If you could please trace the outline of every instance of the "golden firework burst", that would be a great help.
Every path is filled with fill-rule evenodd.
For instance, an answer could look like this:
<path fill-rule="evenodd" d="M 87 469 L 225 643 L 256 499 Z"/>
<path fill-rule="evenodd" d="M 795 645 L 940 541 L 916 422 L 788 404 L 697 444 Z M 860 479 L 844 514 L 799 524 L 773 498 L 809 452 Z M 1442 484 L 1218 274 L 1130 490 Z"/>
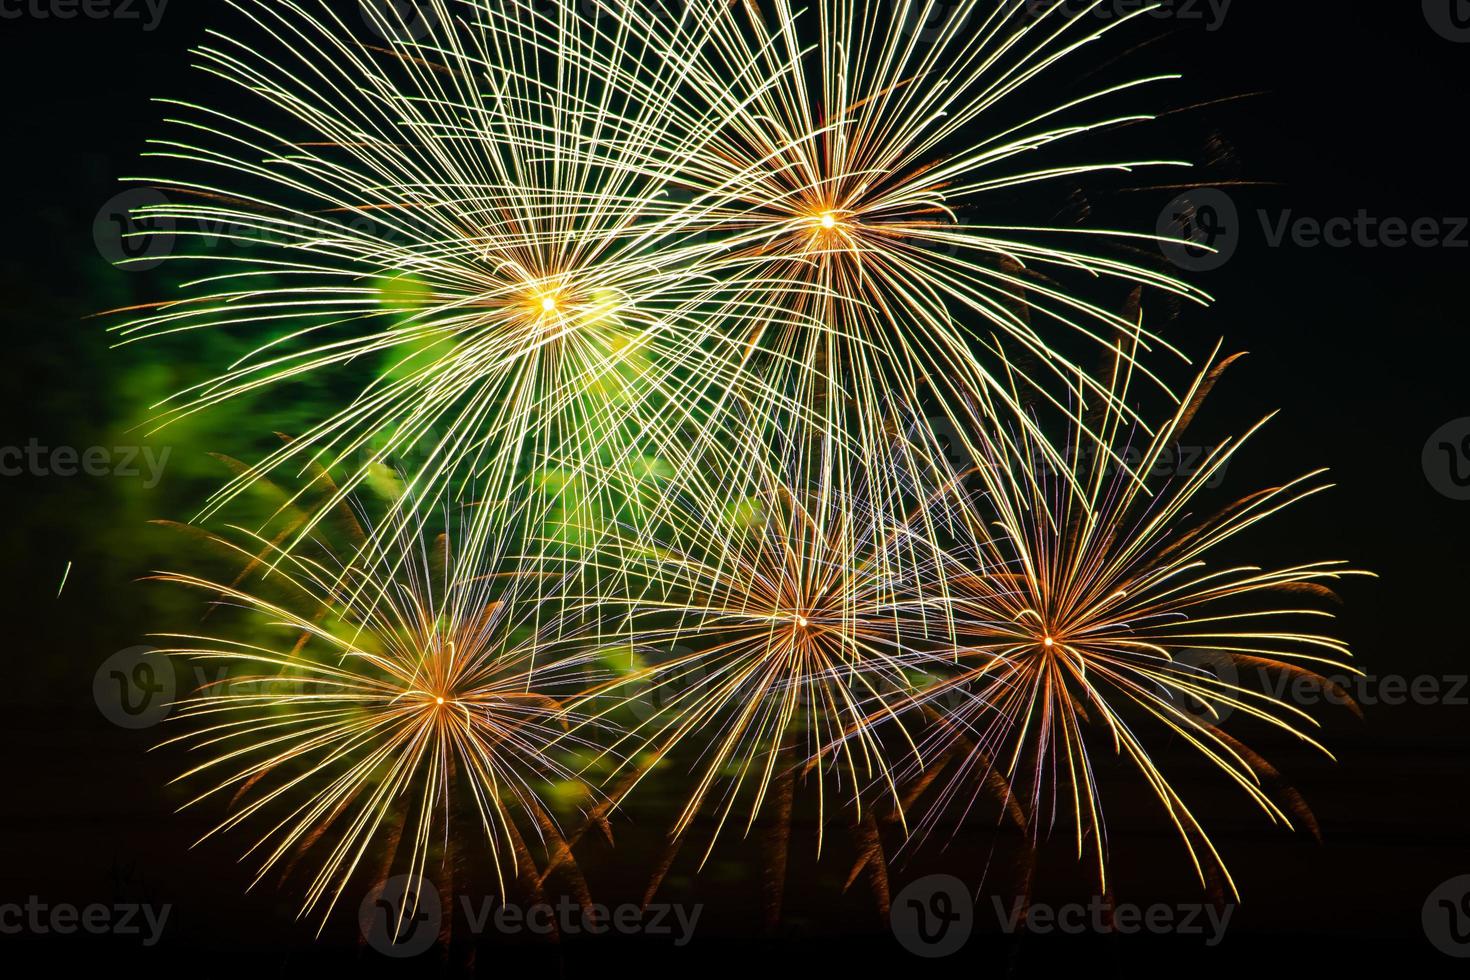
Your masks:
<path fill-rule="evenodd" d="M 649 145 L 649 166 L 689 186 L 689 218 L 724 244 L 743 273 L 736 297 L 797 315 L 764 323 L 743 317 L 724 330 L 741 352 L 742 371 L 759 378 L 755 423 L 783 433 L 815 425 L 824 441 L 842 444 L 835 477 L 850 487 L 869 486 L 881 534 L 894 531 L 912 505 L 915 485 L 929 486 L 945 468 L 938 437 L 922 419 L 931 414 L 960 437 L 999 416 L 1021 417 L 1012 374 L 1027 362 L 1028 396 L 1063 404 L 1080 397 L 1107 398 L 1106 386 L 1082 372 L 1063 354 L 1064 340 L 1079 336 L 1099 342 L 1132 324 L 1063 284 L 1069 276 L 1147 286 L 1203 303 L 1206 295 L 1147 264 L 1099 255 L 1093 246 L 1157 244 L 1155 236 L 1064 226 L 1048 218 L 1001 224 L 992 201 L 1052 182 L 1178 163 L 1162 160 L 1066 162 L 1066 150 L 1092 133 L 1148 119 L 1148 114 L 1103 108 L 1164 77 L 1137 78 L 1035 108 L 1040 79 L 1057 76 L 1089 45 L 1133 19 L 1102 21 L 1059 1 L 1040 6 L 968 0 L 944 5 L 934 26 L 928 0 L 900 0 L 878 6 L 846 0 L 818 0 L 808 7 L 779 1 L 691 6 L 679 30 L 661 30 L 645 4 L 593 4 L 601 19 L 638 27 L 645 63 L 678 73 L 686 84 L 671 125 L 683 139 Z M 896 440 L 890 425 L 895 416 L 911 420 L 904 439 Z M 1142 345 L 1169 346 L 1146 334 Z M 1050 153 L 1057 162 L 1029 164 Z"/>
<path fill-rule="evenodd" d="M 1205 370 L 1186 391 L 1180 408 L 1150 437 L 1112 407 L 1129 395 L 1128 353 L 1120 343 L 1111 398 L 1088 420 L 1080 409 L 1070 420 L 1069 471 L 1057 474 L 1024 437 L 1013 445 L 997 441 L 977 465 L 978 489 L 955 496 L 957 542 L 940 560 L 949 595 L 919 600 L 932 608 L 939 601 L 954 637 L 945 649 L 957 668 L 917 694 L 935 722 L 920 746 L 924 760 L 955 760 L 922 824 L 930 829 L 951 803 L 968 810 L 989 775 L 998 772 L 1029 805 L 1036 832 L 1059 820 L 1072 823 L 1079 855 L 1090 845 L 1106 887 L 1106 827 L 1092 754 L 1103 748 L 1132 763 L 1163 805 L 1203 879 L 1205 858 L 1230 877 L 1200 820 L 1155 761 L 1144 728 L 1152 724 L 1197 750 L 1274 820 L 1290 826 L 1293 818 L 1269 793 L 1274 769 L 1220 724 L 1230 714 L 1262 722 L 1326 753 L 1310 731 L 1318 722 L 1267 687 L 1256 689 L 1241 675 L 1245 670 L 1307 676 L 1324 683 L 1323 671 L 1349 670 L 1347 644 L 1303 625 L 1330 615 L 1321 600 L 1334 598 L 1329 584 L 1358 573 L 1339 562 L 1315 562 L 1268 569 L 1221 558 L 1226 543 L 1325 488 L 1317 472 L 1251 494 L 1200 518 L 1210 488 L 1260 425 L 1210 451 L 1196 468 L 1150 487 L 1229 359 Z M 1095 445 L 1084 429 L 1103 437 Z"/>
<path fill-rule="evenodd" d="M 210 680 L 181 702 L 176 719 L 191 730 L 170 740 L 206 757 L 178 780 L 209 785 L 186 805 L 227 797 L 231 814 L 205 837 L 253 823 L 265 828 L 243 856 L 259 861 L 255 883 L 272 871 L 314 864 L 301 915 L 320 909 L 323 923 L 359 865 L 406 863 L 406 873 L 432 879 L 468 820 L 480 826 L 502 894 L 508 881 L 535 870 L 520 826 L 529 826 L 559 861 L 560 830 L 547 794 L 584 786 L 564 703 L 597 679 L 584 657 L 566 649 L 571 630 L 545 609 L 550 588 L 479 549 L 468 559 L 457 534 L 429 534 L 421 520 L 399 516 L 388 535 L 373 538 L 344 565 L 327 549 L 315 558 L 304 548 L 289 554 L 254 534 L 208 539 L 247 566 L 247 574 L 231 584 L 179 572 L 156 577 L 207 592 L 216 605 L 235 608 L 244 618 L 228 636 L 162 634 L 170 656 L 189 659 Z"/>
<path fill-rule="evenodd" d="M 554 466 L 580 480 L 578 506 L 617 516 L 622 498 L 638 492 L 650 446 L 671 466 L 692 446 L 708 453 L 717 406 L 733 384 L 727 344 L 715 343 L 704 310 L 715 305 L 726 319 L 783 317 L 731 294 L 732 286 L 701 271 L 718 246 L 702 239 L 670 195 L 669 180 L 643 164 L 647 144 L 676 139 L 661 121 L 677 84 L 665 75 L 633 93 L 614 83 L 630 74 L 627 38 L 589 48 L 573 41 L 585 25 L 574 2 L 542 6 L 440 0 L 413 33 L 391 6 L 365 5 L 366 22 L 347 24 L 328 5 L 241 0 L 230 5 L 251 23 L 236 36 L 217 33 L 195 52 L 202 72 L 249 97 L 256 112 L 248 116 L 171 100 L 175 135 L 152 143 L 165 172 L 135 179 L 165 189 L 165 201 L 139 209 L 140 237 L 165 236 L 169 261 L 211 263 L 213 272 L 185 284 L 180 297 L 144 306 L 118 328 L 125 342 L 195 331 L 242 333 L 255 346 L 216 376 L 180 392 L 161 407 L 160 424 L 257 392 L 327 386 L 356 393 L 216 492 L 204 516 L 213 515 L 264 476 L 290 464 L 339 477 L 324 515 L 385 464 L 405 471 L 415 501 L 473 484 L 493 500 L 527 496 L 541 508 L 482 509 L 488 537 L 512 514 L 533 522 L 565 504 L 538 476 Z M 593 463 L 608 483 L 584 485 Z"/>
<path fill-rule="evenodd" d="M 876 781 L 891 798 L 894 747 L 868 735 L 876 706 L 891 703 L 884 720 L 895 721 L 908 689 L 907 671 L 916 654 L 907 646 L 928 628 L 899 597 L 909 594 L 914 567 L 897 554 L 917 547 L 910 540 L 873 538 L 866 500 L 822 482 L 808 484 L 788 478 L 745 489 L 722 479 L 714 481 L 735 494 L 712 512 L 696 479 L 685 482 L 656 543 L 630 543 L 617 556 L 619 572 L 644 584 L 626 597 L 597 600 L 605 617 L 629 635 L 639 662 L 588 698 L 588 705 L 613 697 L 615 712 L 623 700 L 641 699 L 652 706 L 610 747 L 648 770 L 694 745 L 698 753 L 694 781 L 671 833 L 678 840 L 706 808 L 716 817 L 705 859 L 739 807 L 748 833 L 774 790 L 788 810 L 792 779 L 809 774 L 822 825 L 833 802 L 860 818 L 865 807 L 864 791 Z"/>

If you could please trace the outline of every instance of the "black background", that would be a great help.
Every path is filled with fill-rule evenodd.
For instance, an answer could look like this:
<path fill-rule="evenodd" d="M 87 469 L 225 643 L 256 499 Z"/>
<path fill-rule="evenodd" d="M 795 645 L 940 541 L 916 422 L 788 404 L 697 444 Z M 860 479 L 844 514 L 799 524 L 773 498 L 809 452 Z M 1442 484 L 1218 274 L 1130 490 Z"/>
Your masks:
<path fill-rule="evenodd" d="M 1339 556 L 1382 577 L 1348 583 L 1339 626 L 1368 674 L 1448 677 L 1469 674 L 1470 505 L 1440 496 L 1426 479 L 1420 452 L 1437 427 L 1470 414 L 1470 344 L 1464 298 L 1470 248 L 1269 248 L 1256 213 L 1446 219 L 1470 214 L 1463 153 L 1470 45 L 1447 42 L 1428 28 L 1419 0 L 1379 3 L 1236 0 L 1219 31 L 1197 22 L 1150 21 L 1132 36 L 1154 40 L 1135 57 L 1184 71 L 1177 105 L 1243 96 L 1170 117 L 1159 132 L 1206 165 L 1202 179 L 1229 185 L 1243 217 L 1239 251 L 1225 267 L 1193 279 L 1219 298 L 1210 310 L 1186 310 L 1159 329 L 1194 357 L 1207 354 L 1216 339 L 1250 352 L 1213 397 L 1212 417 L 1235 431 L 1274 408 L 1283 410 L 1231 477 L 1260 484 L 1325 465 L 1338 487 L 1292 514 L 1269 541 L 1282 561 Z M 97 529 L 115 514 L 113 481 L 24 477 L 0 479 L 4 508 L 0 721 L 5 759 L 0 794 L 0 901 L 151 901 L 175 906 L 163 942 L 149 950 L 132 940 L 0 936 L 0 966 L 13 956 L 87 957 L 164 974 L 291 973 L 316 966 L 378 968 L 345 930 L 314 941 L 312 925 L 293 921 L 293 896 L 262 889 L 242 896 L 248 875 L 233 843 L 187 847 L 209 825 L 205 814 L 173 815 L 180 794 L 160 789 L 177 768 L 149 750 L 157 734 L 113 728 L 91 702 L 92 672 L 110 652 L 143 641 L 138 557 L 111 550 Z M 959 956 L 934 967 L 1022 975 L 1075 962 L 1106 976 L 1156 970 L 1225 975 L 1259 967 L 1337 970 L 1381 954 L 1427 976 L 1459 966 L 1429 946 L 1419 922 L 1424 898 L 1444 879 L 1470 872 L 1466 782 L 1470 774 L 1470 706 L 1365 704 L 1363 721 L 1344 709 L 1317 710 L 1337 763 L 1269 740 L 1261 745 L 1317 813 L 1323 840 L 1273 827 L 1204 777 L 1192 785 L 1244 895 L 1225 943 L 1211 950 L 1194 937 L 1001 937 L 981 902 L 982 929 Z M 150 97 L 191 91 L 187 52 L 224 5 L 202 0 L 172 0 L 157 31 L 128 20 L 0 19 L 6 257 L 0 279 L 7 395 L 0 444 L 90 445 L 108 417 L 109 339 L 88 315 L 117 302 L 93 296 L 91 284 L 110 274 L 90 243 L 93 217 L 130 171 L 164 111 Z M 693 883 L 681 897 L 708 903 L 711 926 L 683 950 L 653 941 L 576 942 L 481 952 L 479 970 L 594 971 L 616 960 L 651 974 L 734 965 L 763 970 L 916 967 L 859 895 L 821 891 L 802 855 L 794 858 L 788 922 L 775 938 L 748 935 L 760 883 Z M 1120 810 L 1114 830 L 1115 899 L 1136 902 L 1199 900 L 1167 828 Z M 893 884 L 985 855 L 986 843 L 959 840 L 951 850 L 899 862 Z M 1171 193 L 1113 190 L 1098 208 L 1147 226 Z M 613 903 L 637 897 L 606 855 L 592 855 Z M 1059 871 L 1047 896 L 1058 902 L 1086 894 Z M 160 492 L 143 517 L 180 517 L 179 503 Z M 56 589 L 67 560 L 77 561 L 61 598 Z"/>

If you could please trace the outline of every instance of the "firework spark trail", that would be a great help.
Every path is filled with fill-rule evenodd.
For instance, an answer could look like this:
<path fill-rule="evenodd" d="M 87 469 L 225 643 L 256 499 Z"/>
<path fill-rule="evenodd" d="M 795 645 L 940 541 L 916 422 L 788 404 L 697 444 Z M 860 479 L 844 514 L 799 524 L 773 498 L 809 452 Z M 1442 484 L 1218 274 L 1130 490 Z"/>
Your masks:
<path fill-rule="evenodd" d="M 1327 488 L 1314 473 L 1252 494 L 1206 518 L 1193 517 L 1201 495 L 1264 422 L 1214 450 L 1195 472 L 1150 490 L 1145 479 L 1186 428 L 1229 359 L 1200 374 L 1173 416 L 1151 437 L 1142 437 L 1141 461 L 1129 470 L 1116 461 L 1141 433 L 1114 407 L 1089 420 L 1079 411 L 1070 418 L 1067 474 L 1048 473 L 1034 446 L 1020 457 L 998 442 L 978 465 L 979 492 L 957 496 L 956 522 L 967 530 L 939 565 L 950 586 L 944 617 L 954 630 L 953 669 L 915 696 L 939 719 L 919 744 L 921 758 L 934 760 L 958 749 L 962 759 L 917 825 L 927 834 L 953 805 L 968 813 L 991 773 L 999 772 L 1030 806 L 1035 833 L 1060 821 L 1074 824 L 1079 860 L 1091 836 L 1100 877 L 1106 889 L 1106 830 L 1101 795 L 1093 767 L 1094 744 L 1109 746 L 1138 770 L 1168 812 L 1203 882 L 1206 859 L 1235 885 L 1201 822 L 1155 763 L 1139 723 L 1155 724 L 1196 750 L 1240 787 L 1273 820 L 1291 827 L 1292 817 L 1264 789 L 1262 775 L 1275 776 L 1268 764 L 1219 726 L 1224 714 L 1238 712 L 1327 752 L 1308 732 L 1318 722 L 1280 697 L 1213 674 L 1183 654 L 1204 650 L 1237 666 L 1318 679 L 1329 670 L 1347 670 L 1348 647 L 1338 639 L 1287 623 L 1332 615 L 1307 599 L 1333 599 L 1328 583 L 1360 573 L 1339 562 L 1317 562 L 1270 569 L 1211 561 L 1223 545 L 1284 509 Z M 1112 386 L 1120 401 L 1128 395 L 1132 370 L 1121 343 Z M 1091 452 L 1087 427 L 1114 452 Z"/>
<path fill-rule="evenodd" d="M 320 909 L 323 924 L 364 858 L 384 848 L 393 860 L 395 830 L 408 845 L 408 874 L 428 876 L 436 825 L 447 845 L 456 813 L 479 820 L 501 892 L 519 873 L 522 816 L 542 835 L 559 833 L 542 789 L 550 782 L 579 781 L 569 755 L 586 744 L 566 730 L 581 722 L 563 704 L 599 679 L 586 654 L 567 648 L 577 632 L 543 609 L 544 589 L 531 587 L 525 572 L 499 570 L 480 550 L 475 563 L 465 564 L 459 532 L 430 537 L 421 519 L 397 515 L 390 530 L 344 564 L 325 546 L 320 560 L 298 550 L 286 555 L 265 539 L 241 531 L 241 541 L 211 537 L 220 548 L 263 574 L 258 582 L 223 583 L 184 573 L 159 574 L 157 579 L 203 590 L 219 605 L 242 608 L 255 624 L 232 637 L 162 634 L 172 646 L 162 652 L 208 666 L 216 678 L 180 702 L 177 720 L 192 730 L 171 740 L 207 756 L 178 779 L 213 783 L 185 806 L 226 795 L 231 813 L 203 839 L 254 821 L 268 826 L 243 856 L 260 862 L 253 885 L 277 867 L 291 868 L 304 858 L 316 864 L 300 915 Z"/>

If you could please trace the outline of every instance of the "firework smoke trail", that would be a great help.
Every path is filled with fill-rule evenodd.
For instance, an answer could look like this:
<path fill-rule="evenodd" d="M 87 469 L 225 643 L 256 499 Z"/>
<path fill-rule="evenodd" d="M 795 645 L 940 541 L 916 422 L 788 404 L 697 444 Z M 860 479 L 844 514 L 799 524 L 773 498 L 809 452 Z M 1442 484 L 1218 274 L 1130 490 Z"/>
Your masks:
<path fill-rule="evenodd" d="M 691 118 L 699 131 L 650 148 L 679 147 L 688 155 L 655 161 L 691 188 L 690 215 L 744 263 L 761 262 L 769 277 L 748 277 L 743 299 L 799 314 L 784 321 L 731 323 L 727 334 L 741 345 L 741 369 L 761 380 L 746 387 L 784 402 L 760 405 L 756 416 L 779 433 L 817 425 L 810 452 L 830 450 L 835 480 L 872 486 L 876 519 L 898 526 L 916 491 L 946 471 L 937 437 L 922 423 L 895 441 L 894 420 L 941 416 L 947 429 L 962 435 L 998 417 L 1023 417 L 1012 378 L 1018 364 L 1029 361 L 1025 396 L 1058 404 L 1109 397 L 1106 386 L 1075 369 L 1058 344 L 1076 335 L 1101 344 L 1134 325 L 1066 287 L 1064 277 L 1145 285 L 1201 303 L 1209 297 L 1167 274 L 1094 251 L 1097 246 L 1158 245 L 1154 235 L 1060 226 L 1052 206 L 1026 226 L 986 223 L 987 205 L 998 196 L 1039 190 L 1039 185 L 1115 171 L 1184 164 L 1161 159 L 1069 163 L 1060 153 L 1090 134 L 1151 118 L 1133 109 L 1106 108 L 1165 77 L 1141 78 L 1099 89 L 1036 113 L 1017 105 L 1077 61 L 1078 53 L 1133 18 L 1101 24 L 1089 8 L 966 0 L 944 5 L 942 26 L 928 28 L 928 0 L 895 0 L 890 4 L 817 0 L 808 7 L 774 2 L 692 4 L 686 15 L 701 26 L 691 34 L 662 31 L 648 4 L 595 3 L 601 18 L 636 25 L 650 48 L 642 61 L 676 66 L 689 91 L 672 126 Z M 1145 334 L 1141 347 L 1169 345 Z"/>
<path fill-rule="evenodd" d="M 475 482 L 491 500 L 544 492 L 534 475 L 552 455 L 577 479 L 595 462 L 610 482 L 580 492 L 611 515 L 650 466 L 678 467 L 684 446 L 705 446 L 715 401 L 734 385 L 702 312 L 713 302 L 726 318 L 770 317 L 700 270 L 715 248 L 690 230 L 664 179 L 610 151 L 591 156 L 584 147 L 616 144 L 641 162 L 649 144 L 672 138 L 660 123 L 677 80 L 657 75 L 632 97 L 616 84 L 631 57 L 626 30 L 597 34 L 598 59 L 567 39 L 578 35 L 575 6 L 435 0 L 417 41 L 390 6 L 366 6 L 386 44 L 315 3 L 233 0 L 229 5 L 248 20 L 249 43 L 216 32 L 196 53 L 202 71 L 250 94 L 261 118 L 247 120 L 201 105 L 172 101 L 177 136 L 152 144 L 171 174 L 139 180 L 165 187 L 178 200 L 139 209 L 154 231 L 214 248 L 180 250 L 169 258 L 216 263 L 217 272 L 185 285 L 182 298 L 150 305 L 119 330 L 127 341 L 191 331 L 248 331 L 259 345 L 217 377 L 180 393 L 164 406 L 163 423 L 226 401 L 324 376 L 347 378 L 361 393 L 221 488 L 204 514 L 213 514 L 266 474 L 292 462 L 307 471 L 346 473 L 325 514 L 385 462 L 408 469 L 412 501 Z M 483 510 L 485 540 L 500 537 L 499 513 Z M 726 258 L 721 275 L 739 281 L 738 262 Z M 564 501 L 543 500 L 542 517 Z"/>
<path fill-rule="evenodd" d="M 551 849 L 561 836 L 542 791 L 551 783 L 580 780 L 568 757 L 584 744 L 567 730 L 580 722 L 562 706 L 600 678 L 572 645 L 577 631 L 543 610 L 547 590 L 508 562 L 487 562 L 484 549 L 466 564 L 462 523 L 456 533 L 431 534 L 419 515 L 434 510 L 416 505 L 393 517 L 388 535 L 370 536 L 346 565 L 324 544 L 317 559 L 304 547 L 288 554 L 256 535 L 209 540 L 252 572 L 230 584 L 186 574 L 160 574 L 155 578 L 204 591 L 216 605 L 241 608 L 250 620 L 229 636 L 163 634 L 167 655 L 187 658 L 216 678 L 180 702 L 177 720 L 192 730 L 170 740 L 206 757 L 177 779 L 211 784 L 185 806 L 225 796 L 231 812 L 206 838 L 253 822 L 267 827 L 243 855 L 260 863 L 253 885 L 272 871 L 315 865 L 300 915 L 320 909 L 323 924 L 357 868 L 384 851 L 389 863 L 404 843 L 409 875 L 429 877 L 437 839 L 447 852 L 460 814 L 481 825 L 501 894 L 529 857 L 516 821 L 525 820 Z"/>
<path fill-rule="evenodd" d="M 1154 761 L 1140 723 L 1160 728 L 1197 751 L 1229 777 L 1274 821 L 1290 827 L 1293 819 L 1267 792 L 1276 770 L 1220 726 L 1230 712 L 1274 727 L 1328 753 L 1308 732 L 1319 723 L 1277 695 L 1238 683 L 1235 670 L 1215 675 L 1191 657 L 1202 652 L 1236 668 L 1324 680 L 1326 671 L 1350 670 L 1346 644 L 1298 624 L 1331 615 L 1319 601 L 1336 599 L 1328 584 L 1358 573 L 1339 562 L 1316 562 L 1271 569 L 1222 562 L 1215 556 L 1225 543 L 1325 488 L 1318 471 L 1247 496 L 1205 518 L 1194 517 L 1203 489 L 1212 484 L 1262 423 L 1213 450 L 1196 470 L 1151 489 L 1146 483 L 1189 424 L 1231 358 L 1200 373 L 1175 414 L 1150 438 L 1112 406 L 1091 419 L 1074 413 L 1065 452 L 1072 470 L 1057 475 L 1023 437 L 1024 456 L 997 442 L 977 466 L 978 492 L 955 497 L 956 545 L 941 560 L 940 571 L 950 586 L 943 617 L 954 631 L 953 670 L 915 696 L 935 722 L 918 744 L 922 759 L 960 758 L 918 825 L 927 834 L 952 806 L 968 813 L 992 774 L 1000 774 L 1029 805 L 1036 834 L 1059 822 L 1074 824 L 1079 860 L 1091 837 L 1100 878 L 1106 890 L 1106 825 L 1091 755 L 1101 745 L 1124 758 L 1143 776 L 1179 833 L 1203 882 L 1207 861 L 1235 885 L 1200 821 Z M 1131 363 L 1121 342 L 1111 385 L 1120 403 L 1129 393 Z M 1313 827 L 1310 813 L 1289 793 L 1300 819 Z M 1136 466 L 1123 465 L 1131 447 L 1142 451 Z M 1084 433 L 1102 436 L 1100 452 Z"/>

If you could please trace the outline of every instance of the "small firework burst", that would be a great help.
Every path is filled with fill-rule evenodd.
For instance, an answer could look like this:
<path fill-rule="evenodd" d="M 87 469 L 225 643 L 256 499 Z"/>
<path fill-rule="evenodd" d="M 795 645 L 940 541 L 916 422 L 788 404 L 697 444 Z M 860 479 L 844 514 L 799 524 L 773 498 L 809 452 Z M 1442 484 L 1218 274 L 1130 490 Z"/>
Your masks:
<path fill-rule="evenodd" d="M 867 716 L 876 706 L 905 699 L 911 658 L 904 633 L 927 628 L 898 597 L 912 589 L 913 565 L 896 559 L 899 551 L 916 547 L 904 539 L 874 539 L 864 496 L 838 491 L 828 482 L 772 481 L 741 494 L 736 484 L 726 504 L 710 512 L 697 488 L 665 511 L 666 527 L 656 542 L 625 548 L 619 568 L 632 564 L 644 585 L 624 598 L 600 601 L 600 607 L 648 661 L 598 690 L 596 697 L 642 697 L 657 705 L 611 746 L 647 768 L 696 745 L 695 780 L 671 833 L 680 840 L 702 812 L 712 811 L 715 823 L 705 854 L 706 860 L 732 816 L 750 828 L 774 795 L 789 815 L 793 778 L 810 775 L 821 826 L 832 809 L 863 815 L 865 788 L 877 781 L 892 798 L 893 747 L 869 735 L 876 727 Z M 897 720 L 897 706 L 884 719 Z"/>
<path fill-rule="evenodd" d="M 176 717 L 192 731 L 170 740 L 206 757 L 178 780 L 211 785 L 186 805 L 227 797 L 231 814 L 206 837 L 255 822 L 266 828 L 243 856 L 259 861 L 256 883 L 274 870 L 314 866 L 301 915 L 320 910 L 323 924 L 356 869 L 405 865 L 406 873 L 432 881 L 466 829 L 478 823 L 500 888 L 534 870 L 521 827 L 530 826 L 550 852 L 557 851 L 561 833 L 547 794 L 583 785 L 564 701 L 596 678 L 581 656 L 566 653 L 566 625 L 544 611 L 550 588 L 481 551 L 470 559 L 457 536 L 429 533 L 421 521 L 396 518 L 391 532 L 358 552 L 354 564 L 340 564 L 327 547 L 320 558 L 302 552 L 285 555 L 263 538 L 209 539 L 252 569 L 232 584 L 174 572 L 157 578 L 203 590 L 217 606 L 236 607 L 248 617 L 234 637 L 164 634 L 170 655 L 191 659 L 212 680 L 182 702 Z"/>

